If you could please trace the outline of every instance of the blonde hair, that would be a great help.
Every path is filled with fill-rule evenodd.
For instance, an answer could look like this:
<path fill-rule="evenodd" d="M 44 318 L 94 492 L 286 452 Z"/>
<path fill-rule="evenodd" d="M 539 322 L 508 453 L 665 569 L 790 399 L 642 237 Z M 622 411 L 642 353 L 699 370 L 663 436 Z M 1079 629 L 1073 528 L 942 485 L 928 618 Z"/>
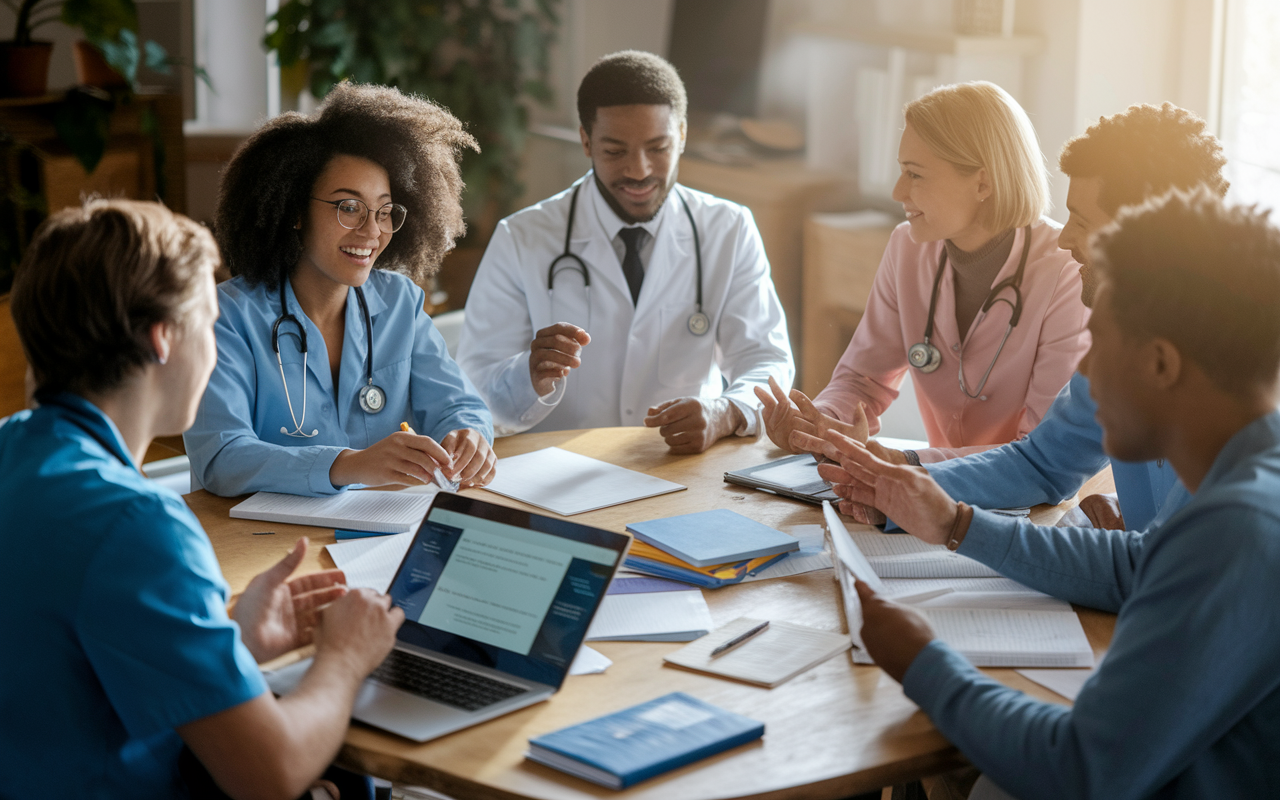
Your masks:
<path fill-rule="evenodd" d="M 905 121 L 935 154 L 950 163 L 965 176 L 985 168 L 991 187 L 991 203 L 984 205 L 985 222 L 991 230 L 999 232 L 1032 224 L 1050 208 L 1047 168 L 1035 131 L 1026 113 L 1012 96 L 995 84 L 983 80 L 940 87 L 904 106 Z"/>

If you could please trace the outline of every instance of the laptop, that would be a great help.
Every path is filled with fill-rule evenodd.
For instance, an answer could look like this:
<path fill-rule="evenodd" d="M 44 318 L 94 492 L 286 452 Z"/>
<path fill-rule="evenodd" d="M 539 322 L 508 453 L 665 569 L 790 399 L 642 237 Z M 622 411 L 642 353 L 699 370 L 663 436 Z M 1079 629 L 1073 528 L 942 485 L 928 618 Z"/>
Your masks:
<path fill-rule="evenodd" d="M 406 613 L 393 651 L 359 689 L 352 718 L 416 741 L 427 741 L 545 700 L 560 688 L 630 540 L 624 535 L 443 492 L 436 496 L 391 583 L 388 594 Z M 266 675 L 269 686 L 279 695 L 295 688 L 312 661 L 307 659 Z"/>

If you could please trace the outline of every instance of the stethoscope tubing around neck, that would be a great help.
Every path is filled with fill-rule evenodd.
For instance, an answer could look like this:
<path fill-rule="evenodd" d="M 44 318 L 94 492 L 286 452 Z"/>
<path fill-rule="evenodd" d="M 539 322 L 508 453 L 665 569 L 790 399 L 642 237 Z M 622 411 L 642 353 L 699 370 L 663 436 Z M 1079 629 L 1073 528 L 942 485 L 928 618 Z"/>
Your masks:
<path fill-rule="evenodd" d="M 274 322 L 272 328 L 271 343 L 276 356 L 288 408 L 294 427 L 293 432 L 282 426 L 280 431 L 286 435 L 303 438 L 311 438 L 318 435 L 318 428 L 306 433 L 301 426 L 305 423 L 307 406 L 307 368 L 308 354 L 307 333 L 299 319 L 288 311 L 284 280 L 283 276 L 278 286 L 281 313 Z M 290 323 L 295 327 L 299 342 L 299 349 L 303 356 L 302 380 L 303 390 L 301 420 L 295 415 L 283 367 L 279 339 L 281 326 Z M 360 404 L 367 413 L 377 413 L 385 404 L 385 393 L 373 384 L 373 345 L 371 316 L 361 287 L 353 287 L 363 318 L 366 334 L 366 383 L 360 394 Z"/>
<path fill-rule="evenodd" d="M 971 399 L 985 399 L 982 393 L 998 359 L 1013 329 L 1019 322 L 1023 307 L 1021 287 L 1030 250 L 1032 230 L 1028 225 L 1024 229 L 1024 240 L 1019 263 L 1014 275 L 999 282 L 990 290 L 979 312 L 983 317 L 997 301 L 1010 305 L 1012 311 L 1010 319 L 999 345 L 977 388 L 972 393 L 968 388 L 964 376 L 963 357 L 964 343 L 960 344 L 959 355 L 958 383 L 965 395 Z M 933 284 L 923 343 L 926 348 L 932 347 L 936 308 L 942 279 L 947 261 L 947 250 L 944 242 Z M 1006 289 L 1012 289 L 1015 297 L 1013 302 L 998 296 Z"/>

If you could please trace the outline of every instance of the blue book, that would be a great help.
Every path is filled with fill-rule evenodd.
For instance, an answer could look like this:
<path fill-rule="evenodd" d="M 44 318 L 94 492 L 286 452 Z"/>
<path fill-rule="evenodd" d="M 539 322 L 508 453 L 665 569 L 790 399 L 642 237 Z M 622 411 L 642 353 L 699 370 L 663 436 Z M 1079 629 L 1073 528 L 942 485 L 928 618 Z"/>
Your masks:
<path fill-rule="evenodd" d="M 675 692 L 629 708 L 532 739 L 526 758 L 609 788 L 619 789 L 762 737 L 765 727 L 763 723 L 725 710 L 680 692 Z"/>
<path fill-rule="evenodd" d="M 638 539 L 678 558 L 695 567 L 705 567 L 743 561 L 795 551 L 799 549 L 799 541 L 793 537 L 729 510 L 717 509 L 707 511 L 628 524 L 626 529 Z"/>

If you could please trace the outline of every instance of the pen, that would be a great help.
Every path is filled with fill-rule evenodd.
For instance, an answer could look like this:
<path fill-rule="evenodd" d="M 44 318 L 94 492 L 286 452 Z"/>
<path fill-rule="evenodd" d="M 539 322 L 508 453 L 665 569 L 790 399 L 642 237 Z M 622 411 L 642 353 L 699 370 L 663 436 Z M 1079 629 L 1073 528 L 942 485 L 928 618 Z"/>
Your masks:
<path fill-rule="evenodd" d="M 918 592 L 897 596 L 892 596 L 888 598 L 897 603 L 919 603 L 952 593 L 956 589 L 949 587 L 937 589 Z"/>
<path fill-rule="evenodd" d="M 459 489 L 459 484 L 448 479 L 443 473 L 438 465 L 433 467 L 433 476 L 436 484 L 442 489 L 456 493 Z M 401 430 L 408 433 L 416 435 L 416 434 L 407 422 L 402 422 L 400 426 Z"/>
<path fill-rule="evenodd" d="M 711 651 L 710 657 L 715 658 L 737 647 L 765 630 L 769 627 L 769 621 L 764 621 L 753 627 L 741 634 L 718 646 Z"/>

